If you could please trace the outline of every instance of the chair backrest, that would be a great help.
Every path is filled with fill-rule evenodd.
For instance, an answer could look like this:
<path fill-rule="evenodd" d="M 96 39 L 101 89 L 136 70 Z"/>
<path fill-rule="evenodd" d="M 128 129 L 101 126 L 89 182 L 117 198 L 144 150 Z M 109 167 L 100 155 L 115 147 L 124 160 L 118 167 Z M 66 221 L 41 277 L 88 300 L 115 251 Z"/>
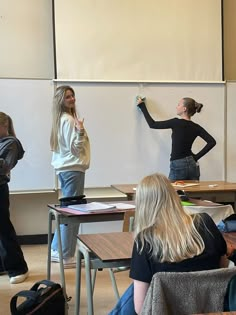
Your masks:
<path fill-rule="evenodd" d="M 135 214 L 135 210 L 130 210 L 126 211 L 124 215 L 123 228 L 123 232 L 129 232 L 133 231 L 134 220 Z"/>
<path fill-rule="evenodd" d="M 161 272 L 154 275 L 149 288 L 142 308 L 141 315 L 154 315 L 158 314 L 167 315 L 185 315 L 202 313 L 221 312 L 224 310 L 224 301 L 228 283 L 233 276 L 236 275 L 236 267 L 231 268 L 224 268 L 212 270 L 189 272 Z"/>

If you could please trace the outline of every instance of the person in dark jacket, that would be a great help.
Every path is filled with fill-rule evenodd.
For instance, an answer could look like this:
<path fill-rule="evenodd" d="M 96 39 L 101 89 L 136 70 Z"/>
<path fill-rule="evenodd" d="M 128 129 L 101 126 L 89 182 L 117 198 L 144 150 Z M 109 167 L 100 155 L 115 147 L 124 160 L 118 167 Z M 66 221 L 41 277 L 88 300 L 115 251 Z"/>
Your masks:
<path fill-rule="evenodd" d="M 16 233 L 10 219 L 10 213 L 9 190 L 8 183 L 10 180 L 10 171 L 14 168 L 17 163 L 24 155 L 24 150 L 20 142 L 16 137 L 14 130 L 12 119 L 6 114 L 0 111 L 0 274 L 7 273 L 11 284 L 15 284 L 23 282 L 28 276 L 28 267 L 22 251 L 17 239 Z"/>

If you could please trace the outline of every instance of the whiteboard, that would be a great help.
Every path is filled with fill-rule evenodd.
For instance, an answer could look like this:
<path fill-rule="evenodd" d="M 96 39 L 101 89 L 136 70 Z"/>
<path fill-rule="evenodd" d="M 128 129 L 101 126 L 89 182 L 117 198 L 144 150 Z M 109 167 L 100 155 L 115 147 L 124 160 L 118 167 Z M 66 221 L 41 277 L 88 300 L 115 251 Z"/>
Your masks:
<path fill-rule="evenodd" d="M 53 84 L 51 80 L 32 80 L 0 79 L 0 88 L 1 102 L 0 111 L 6 112 L 12 117 L 16 134 L 25 149 L 25 154 L 22 160 L 21 159 L 12 171 L 10 184 L 9 186 L 11 191 L 51 190 L 55 188 L 55 180 L 54 171 L 50 164 L 51 160 L 51 154 L 49 145 L 49 141 L 51 126 L 51 112 L 53 92 Z"/>
<path fill-rule="evenodd" d="M 142 177 L 155 172 L 161 172 L 168 176 L 171 141 L 171 130 L 154 130 L 149 128 L 142 114 L 137 109 L 134 103 L 134 97 L 141 93 L 147 96 L 147 105 L 153 118 L 164 120 L 175 116 L 177 102 L 181 97 L 189 96 L 204 104 L 202 112 L 194 116 L 193 121 L 202 125 L 211 134 L 215 137 L 217 144 L 206 156 L 200 159 L 201 175 L 201 180 L 224 180 L 224 136 L 225 132 L 223 120 L 225 115 L 224 104 L 224 84 L 170 84 L 166 83 L 160 84 L 153 84 L 101 83 L 69 83 L 75 90 L 78 110 L 87 130 L 91 144 L 91 167 L 86 173 L 85 187 L 100 187 L 120 183 L 137 183 Z M 194 150 L 198 150 L 203 144 L 200 140 L 195 143 Z"/>
<path fill-rule="evenodd" d="M 63 80 L 133 82 L 142 81 L 158 82 L 163 81 L 222 81 L 222 55 L 221 0 L 121 0 L 117 1 L 105 0 L 56 0 L 55 5 L 55 33 L 57 78 Z"/>
<path fill-rule="evenodd" d="M 134 96 L 141 93 L 147 96 L 147 105 L 154 119 L 166 119 L 174 117 L 176 104 L 181 97 L 186 96 L 194 97 L 198 101 L 204 104 L 203 112 L 195 115 L 193 120 L 200 123 L 204 127 L 216 138 L 217 143 L 216 147 L 200 160 L 202 180 L 224 180 L 224 144 L 225 127 L 217 128 L 215 126 L 224 126 L 225 111 L 224 106 L 224 84 L 159 84 L 95 83 L 69 83 L 76 91 L 77 106 L 80 116 L 85 118 L 85 124 L 91 143 L 91 165 L 85 176 L 85 187 L 103 187 L 119 183 L 136 183 L 143 177 L 154 172 L 161 172 L 168 176 L 171 139 L 170 140 L 171 130 L 153 130 L 149 128 L 143 116 L 137 109 L 134 103 Z M 54 84 L 49 80 L 27 80 L 4 79 L 0 80 L 1 110 L 7 112 L 13 119 L 17 135 L 22 142 L 26 152 L 24 157 L 13 170 L 10 186 L 11 191 L 53 190 L 56 185 L 54 171 L 51 165 L 51 155 L 49 143 L 51 124 L 51 112 Z M 195 145 L 196 150 L 203 144 L 199 141 Z"/>

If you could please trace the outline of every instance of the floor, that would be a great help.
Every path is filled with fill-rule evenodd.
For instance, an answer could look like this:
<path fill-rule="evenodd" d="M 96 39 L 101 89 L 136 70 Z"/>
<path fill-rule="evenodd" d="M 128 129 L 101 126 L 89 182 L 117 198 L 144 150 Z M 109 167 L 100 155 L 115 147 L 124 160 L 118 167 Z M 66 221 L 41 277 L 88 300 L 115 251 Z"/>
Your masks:
<path fill-rule="evenodd" d="M 20 284 L 10 285 L 8 275 L 0 275 L 0 315 L 10 315 L 10 300 L 18 291 L 30 289 L 34 283 L 40 280 L 46 279 L 47 245 L 27 245 L 22 247 L 25 257 L 29 267 L 30 275 L 26 281 Z M 112 288 L 108 270 L 98 271 L 96 282 L 94 296 L 94 305 L 95 315 L 107 315 L 116 302 Z M 74 315 L 75 289 L 75 269 L 67 269 L 65 271 L 67 290 L 67 295 L 73 297 L 69 303 L 69 315 Z M 116 274 L 117 284 L 121 295 L 131 282 L 128 276 L 128 271 L 123 271 Z M 87 313 L 86 297 L 85 278 L 83 270 L 82 273 L 82 283 L 81 302 L 80 315 L 86 315 Z M 52 263 L 52 281 L 60 283 L 59 271 L 59 267 L 57 263 Z"/>

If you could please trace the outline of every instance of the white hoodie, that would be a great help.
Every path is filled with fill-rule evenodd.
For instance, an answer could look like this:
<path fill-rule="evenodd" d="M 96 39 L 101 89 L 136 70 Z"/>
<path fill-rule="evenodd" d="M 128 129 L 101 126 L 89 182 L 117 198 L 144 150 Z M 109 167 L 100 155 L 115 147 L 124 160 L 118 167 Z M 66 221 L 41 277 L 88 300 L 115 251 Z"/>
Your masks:
<path fill-rule="evenodd" d="M 90 162 L 90 146 L 89 139 L 85 130 L 86 129 L 81 129 L 80 131 L 75 128 L 75 120 L 70 114 L 64 113 L 61 118 L 60 124 L 58 132 L 58 152 L 53 152 L 51 165 L 55 168 L 57 174 L 64 171 L 80 171 L 85 172 L 89 168 Z"/>

